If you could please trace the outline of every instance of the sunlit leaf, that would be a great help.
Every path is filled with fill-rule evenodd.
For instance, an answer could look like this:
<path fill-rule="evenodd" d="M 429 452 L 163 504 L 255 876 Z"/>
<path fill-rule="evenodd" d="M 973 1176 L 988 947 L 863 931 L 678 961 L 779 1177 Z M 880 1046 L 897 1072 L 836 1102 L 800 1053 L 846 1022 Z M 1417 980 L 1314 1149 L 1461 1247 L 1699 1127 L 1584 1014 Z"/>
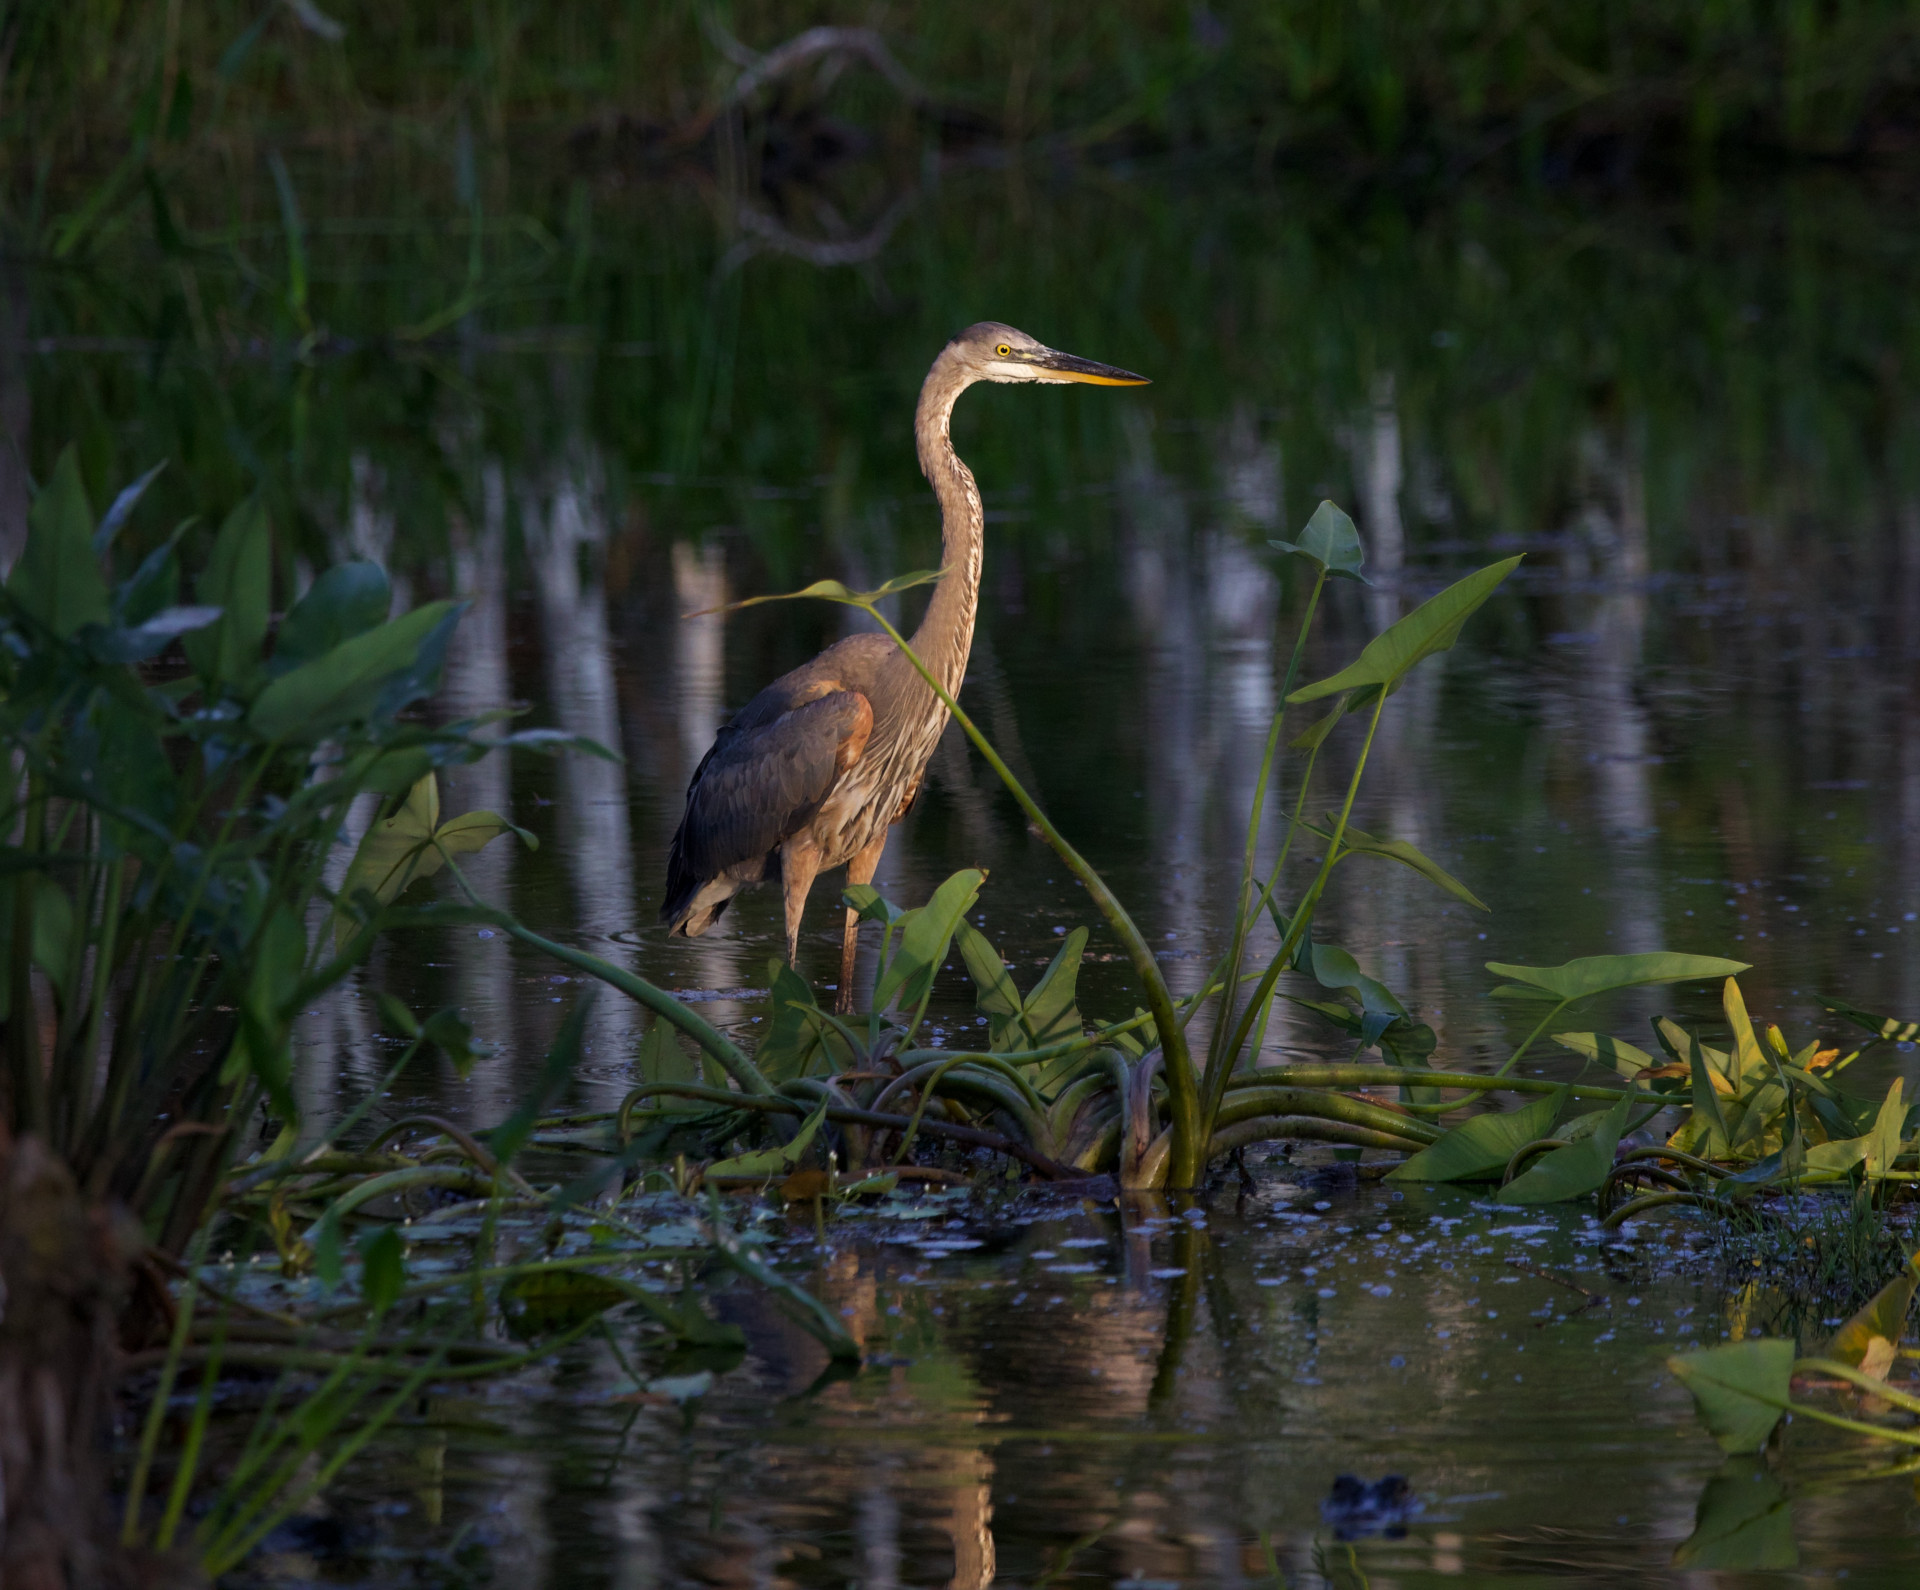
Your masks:
<path fill-rule="evenodd" d="M 1737 1088 L 1744 1090 L 1756 1077 L 1773 1074 L 1773 1067 L 1762 1048 L 1747 1011 L 1742 993 L 1734 977 L 1728 976 L 1723 987 L 1723 1009 L 1734 1037 L 1734 1079 Z"/>
<path fill-rule="evenodd" d="M 1899 1042 L 1911 1042 L 1920 1036 L 1920 1022 L 1884 1016 L 1869 1012 L 1832 996 L 1815 995 L 1816 1002 L 1826 1009 L 1886 1041 Z"/>
<path fill-rule="evenodd" d="M 1370 584 L 1360 572 L 1365 560 L 1364 546 L 1351 517 L 1329 500 L 1322 500 L 1296 541 L 1271 540 L 1268 545 L 1284 553 L 1303 556 L 1325 570 L 1328 575 Z"/>
<path fill-rule="evenodd" d="M 1788 1402 L 1796 1345 L 1791 1339 L 1761 1338 L 1738 1340 L 1669 1358 L 1668 1365 L 1693 1394 L 1698 1412 L 1723 1451 L 1733 1454 L 1761 1451 Z"/>
<path fill-rule="evenodd" d="M 1838 1329 L 1825 1348 L 1822 1356 L 1857 1366 L 1865 1363 L 1877 1340 L 1896 1348 L 1904 1334 L 1907 1320 L 1920 1278 L 1910 1262 L 1898 1276 L 1884 1286 L 1861 1308 Z"/>
<path fill-rule="evenodd" d="M 1906 1133 L 1908 1109 L 1904 1102 L 1904 1078 L 1896 1077 L 1883 1101 L 1868 1137 L 1868 1144 L 1864 1162 L 1868 1178 L 1872 1181 L 1882 1180 L 1892 1168 L 1901 1151 Z"/>
<path fill-rule="evenodd" d="M 896 906 L 885 898 L 877 888 L 870 884 L 862 885 L 847 885 L 842 894 L 843 902 L 863 920 L 873 921 L 885 926 L 891 925 L 907 914 L 906 910 Z"/>
<path fill-rule="evenodd" d="M 1513 1205 L 1532 1205 L 1567 1201 L 1597 1190 L 1613 1168 L 1614 1155 L 1635 1101 L 1624 1097 L 1605 1112 L 1593 1112 L 1579 1122 L 1568 1123 L 1570 1146 L 1543 1153 L 1495 1196 L 1499 1203 Z"/>
<path fill-rule="evenodd" d="M 1750 968 L 1747 964 L 1721 958 L 1665 952 L 1583 957 L 1555 967 L 1545 968 L 1486 962 L 1487 971 L 1508 980 L 1510 987 L 1494 990 L 1497 997 L 1572 1002 L 1623 988 L 1733 976 Z"/>
<path fill-rule="evenodd" d="M 1609 1066 L 1622 1076 L 1631 1078 L 1654 1066 L 1654 1057 L 1626 1041 L 1593 1032 L 1572 1032 L 1553 1035 L 1553 1041 L 1591 1060 Z"/>
<path fill-rule="evenodd" d="M 904 1008 L 917 1007 L 947 954 L 949 946 L 964 917 L 977 898 L 979 886 L 987 874 L 971 867 L 956 873 L 943 882 L 926 905 L 910 911 L 900 918 L 893 953 L 875 988 L 872 1008 L 884 1010 L 898 994 Z"/>
<path fill-rule="evenodd" d="M 538 838 L 497 814 L 476 809 L 440 823 L 437 775 L 430 773 L 415 784 L 400 807 L 388 817 L 374 822 L 365 834 L 341 884 L 335 920 L 336 944 L 343 944 L 359 927 L 349 908 L 362 891 L 371 892 L 378 903 L 387 905 L 411 884 L 439 872 L 448 859 L 477 852 L 504 833 L 513 833 L 531 849 L 538 849 Z"/>
<path fill-rule="evenodd" d="M 1467 618 L 1482 605 L 1522 559 L 1518 554 L 1470 575 L 1435 595 L 1372 640 L 1353 663 L 1335 675 L 1292 692 L 1288 704 L 1297 704 L 1372 685 L 1390 689 L 1423 659 L 1453 647 Z"/>
<path fill-rule="evenodd" d="M 1485 1179 L 1501 1175 L 1515 1152 L 1528 1143 L 1548 1137 L 1571 1091 L 1562 1087 L 1514 1111 L 1481 1113 L 1456 1127 L 1389 1173 L 1390 1180 L 1437 1182 Z"/>

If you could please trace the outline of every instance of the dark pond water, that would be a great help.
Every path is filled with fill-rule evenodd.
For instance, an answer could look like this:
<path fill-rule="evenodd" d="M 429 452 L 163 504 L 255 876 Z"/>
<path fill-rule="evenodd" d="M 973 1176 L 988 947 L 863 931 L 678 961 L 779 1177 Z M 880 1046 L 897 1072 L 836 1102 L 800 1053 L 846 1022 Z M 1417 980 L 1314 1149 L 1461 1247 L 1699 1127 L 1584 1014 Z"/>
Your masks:
<path fill-rule="evenodd" d="M 471 876 L 537 928 L 627 963 L 750 1036 L 778 942 L 776 898 L 748 896 L 708 940 L 667 943 L 653 922 L 684 781 L 727 711 L 837 634 L 838 610 L 777 607 L 721 619 L 678 615 L 832 574 L 861 585 L 934 562 L 934 515 L 909 453 L 911 394 L 946 333 L 984 314 L 1156 377 L 1144 392 L 985 390 L 966 397 L 956 433 L 988 499 L 989 568 L 964 703 L 1133 910 L 1184 993 L 1219 948 L 1249 802 L 1302 591 L 1267 545 L 1333 495 L 1360 520 L 1378 585 L 1336 590 L 1307 669 L 1329 673 L 1421 595 L 1511 549 L 1529 560 L 1461 643 L 1393 699 L 1354 820 L 1424 848 L 1488 901 L 1483 916 L 1403 873 L 1344 869 L 1320 922 L 1439 1031 L 1441 1063 L 1481 1066 L 1516 1041 L 1482 964 L 1661 948 L 1741 957 L 1755 1015 L 1832 1032 L 1813 995 L 1920 1014 L 1920 461 L 1910 235 L 1865 190 L 1821 186 L 1677 212 L 1487 194 L 1426 214 L 1180 172 L 1032 186 L 997 173 L 950 172 L 857 268 L 826 270 L 743 238 L 686 194 L 519 176 L 486 240 L 497 289 L 445 333 L 391 338 L 455 299 L 466 244 L 425 199 L 301 171 L 319 334 L 304 342 L 276 285 L 282 241 L 259 195 L 177 194 L 195 254 L 124 239 L 117 271 L 49 266 L 8 283 L 27 351 L 8 365 L 11 422 L 37 469 L 75 435 L 103 485 L 164 454 L 177 460 L 154 509 L 215 512 L 257 483 L 275 505 L 286 581 L 355 552 L 473 603 L 447 668 L 448 711 L 514 702 L 625 757 L 482 765 L 453 779 L 447 803 L 508 811 L 542 846 L 479 857 Z M 798 1233 L 792 1257 L 877 1355 L 858 1377 L 822 1383 L 816 1349 L 737 1294 L 752 1352 L 682 1409 L 639 1402 L 612 1354 L 585 1351 L 522 1383 L 435 1402 L 334 1497 L 345 1555 L 285 1540 L 274 1573 L 554 1584 L 1271 1583 L 1307 1584 L 1659 1584 L 1696 1581 L 1672 1561 L 1705 1494 L 1777 1503 L 1751 1582 L 1910 1584 L 1920 1559 L 1910 1478 L 1839 1484 L 1894 1457 L 1793 1431 L 1777 1472 L 1724 1470 L 1662 1359 L 1746 1322 L 1684 1221 L 1605 1244 L 1583 1214 L 1501 1215 L 1456 1195 L 1289 1183 L 1270 1167 L 1254 1196 L 1191 1216 L 1035 1201 L 847 1222 L 823 1257 Z M 483 931 L 395 945 L 302 1027 L 302 1096 L 317 1121 L 359 1098 L 387 1064 L 372 991 L 460 1007 L 497 1052 L 470 1079 L 416 1077 L 394 1099 L 497 1120 L 581 988 Z M 950 736 L 877 881 L 908 905 L 960 866 L 988 867 L 981 924 L 1016 967 L 1039 966 L 1090 910 L 975 754 Z M 1338 1474 L 1407 1476 L 1421 1511 L 1348 1542 L 1320 1510 Z M 642 1031 L 634 1010 L 597 1000 L 577 1103 L 618 1102 Z M 1079 1003 L 1094 1018 L 1132 1010 L 1131 974 L 1097 927 Z M 1267 1031 L 1269 1062 L 1346 1053 L 1316 1017 L 1281 1006 Z M 1635 1038 L 1656 1009 L 1712 1016 L 1710 990 L 1619 1001 L 1592 1020 Z M 821 887 L 802 949 L 805 971 L 830 979 L 839 928 Z M 972 1026 L 971 992 L 956 972 L 935 994 L 937 1030 Z"/>

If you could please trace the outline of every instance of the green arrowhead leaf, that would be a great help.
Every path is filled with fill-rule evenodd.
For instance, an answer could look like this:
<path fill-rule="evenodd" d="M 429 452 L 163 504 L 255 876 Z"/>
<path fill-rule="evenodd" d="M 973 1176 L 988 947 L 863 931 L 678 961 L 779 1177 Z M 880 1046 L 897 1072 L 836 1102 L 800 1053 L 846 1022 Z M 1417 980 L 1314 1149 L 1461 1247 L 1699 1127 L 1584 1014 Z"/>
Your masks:
<path fill-rule="evenodd" d="M 1289 704 L 1299 704 L 1335 694 L 1370 686 L 1392 689 L 1404 675 L 1425 658 L 1453 647 L 1467 618 L 1482 605 L 1522 559 L 1518 554 L 1468 576 L 1434 596 L 1370 641 L 1355 662 L 1333 676 L 1295 691 L 1286 698 Z"/>
<path fill-rule="evenodd" d="M 1487 970 L 1518 987 L 1494 990 L 1496 997 L 1573 1002 L 1627 987 L 1731 977 L 1750 968 L 1747 964 L 1721 958 L 1662 952 L 1584 957 L 1548 969 L 1486 962 Z"/>
<path fill-rule="evenodd" d="M 1699 1413 L 1723 1451 L 1735 1454 L 1761 1451 L 1789 1400 L 1792 1367 L 1797 1345 L 1789 1339 L 1762 1338 L 1724 1344 L 1669 1358 L 1668 1366 L 1692 1392 Z"/>
<path fill-rule="evenodd" d="M 1496 1202 L 1512 1205 L 1533 1205 L 1567 1201 L 1598 1189 L 1610 1173 L 1619 1139 L 1625 1129 L 1634 1100 L 1621 1098 L 1612 1108 L 1569 1123 L 1568 1136 L 1578 1136 L 1569 1146 L 1544 1153 L 1496 1195 Z M 1572 1130 L 1588 1123 L 1591 1128 L 1583 1134 Z"/>
<path fill-rule="evenodd" d="M 1485 1179 L 1500 1174 L 1520 1147 L 1549 1135 L 1570 1092 L 1563 1087 L 1515 1111 L 1486 1113 L 1472 1117 L 1390 1172 L 1388 1180 L 1435 1182 Z"/>
<path fill-rule="evenodd" d="M 1327 575 L 1370 584 L 1360 572 L 1365 560 L 1364 548 L 1353 520 L 1330 500 L 1322 500 L 1297 541 L 1273 540 L 1268 544 L 1281 552 L 1305 557 L 1326 571 Z"/>

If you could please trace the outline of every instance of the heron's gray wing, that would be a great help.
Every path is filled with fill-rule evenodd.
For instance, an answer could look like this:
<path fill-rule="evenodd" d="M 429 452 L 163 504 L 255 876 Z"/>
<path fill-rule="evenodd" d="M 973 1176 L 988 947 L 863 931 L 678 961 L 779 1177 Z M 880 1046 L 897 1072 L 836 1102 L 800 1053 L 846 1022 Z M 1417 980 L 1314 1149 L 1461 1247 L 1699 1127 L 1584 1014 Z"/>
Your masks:
<path fill-rule="evenodd" d="M 873 712 L 865 695 L 843 688 L 770 716 L 752 711 L 753 704 L 724 727 L 689 785 L 686 810 L 669 857 L 669 899 L 678 896 L 681 881 L 695 884 L 767 855 L 811 820 L 846 767 L 857 758 L 871 729 Z"/>

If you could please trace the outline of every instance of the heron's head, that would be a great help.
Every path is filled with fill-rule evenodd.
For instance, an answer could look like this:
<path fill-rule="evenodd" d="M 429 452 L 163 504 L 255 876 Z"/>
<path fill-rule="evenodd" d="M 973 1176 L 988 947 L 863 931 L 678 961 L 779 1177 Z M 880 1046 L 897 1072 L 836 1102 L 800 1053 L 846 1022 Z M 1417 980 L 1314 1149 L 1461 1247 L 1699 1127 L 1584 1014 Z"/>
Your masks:
<path fill-rule="evenodd" d="M 950 342 L 943 357 L 961 366 L 972 379 L 999 382 L 1072 382 L 1116 386 L 1147 385 L 1149 379 L 1126 370 L 1055 350 L 1011 326 L 994 322 L 980 322 L 965 329 Z"/>

